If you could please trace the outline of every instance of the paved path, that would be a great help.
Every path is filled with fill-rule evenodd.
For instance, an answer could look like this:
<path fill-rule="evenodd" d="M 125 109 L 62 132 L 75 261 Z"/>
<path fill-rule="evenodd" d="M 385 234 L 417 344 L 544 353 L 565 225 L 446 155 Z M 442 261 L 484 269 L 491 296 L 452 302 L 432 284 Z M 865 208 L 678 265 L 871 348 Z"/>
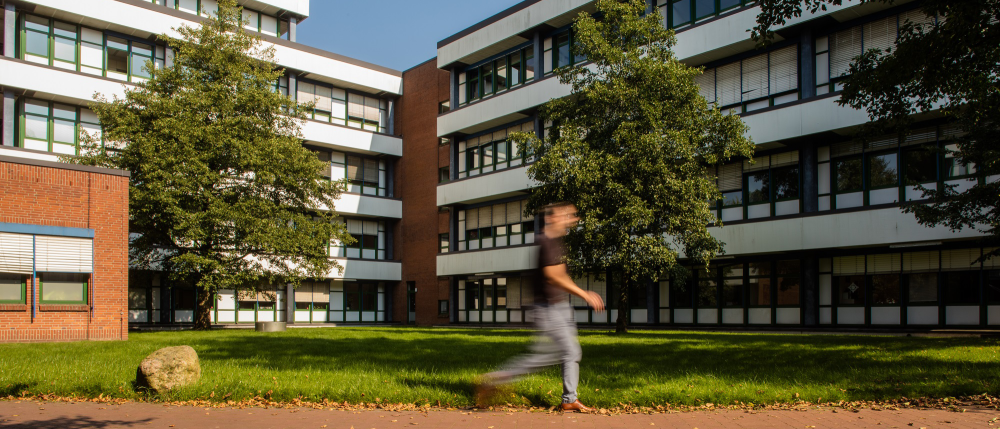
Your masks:
<path fill-rule="evenodd" d="M 246 408 L 248 409 L 183 407 L 138 403 L 115 405 L 92 403 L 75 403 L 23 401 L 0 401 L 0 428 L 63 429 L 172 428 L 227 428 L 250 429 L 265 428 L 392 429 L 471 428 L 475 429 L 558 428 L 696 428 L 701 429 L 724 428 L 794 428 L 798 429 L 899 428 L 979 428 L 1000 427 L 1000 411 L 982 408 L 970 408 L 963 413 L 938 410 L 863 411 L 857 412 L 828 408 L 805 411 L 707 411 L 645 415 L 621 415 L 613 416 L 526 412 L 507 413 L 499 412 L 432 411 L 428 412 L 347 411 L 335 410 Z"/>

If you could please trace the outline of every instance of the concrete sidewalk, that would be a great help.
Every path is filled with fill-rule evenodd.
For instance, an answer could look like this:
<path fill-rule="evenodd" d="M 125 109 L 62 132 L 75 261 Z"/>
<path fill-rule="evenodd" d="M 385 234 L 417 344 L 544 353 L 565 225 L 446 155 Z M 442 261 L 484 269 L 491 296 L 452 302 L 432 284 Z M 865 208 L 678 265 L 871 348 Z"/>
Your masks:
<path fill-rule="evenodd" d="M 22 401 L 0 401 L 0 429 L 44 429 L 191 428 L 237 428 L 242 429 L 275 428 L 381 429 L 410 428 L 422 429 L 441 428 L 505 429 L 510 428 L 696 428 L 701 429 L 724 428 L 795 428 L 799 429 L 898 428 L 979 428 L 1000 427 L 1000 411 L 984 408 L 970 408 L 965 412 L 907 409 L 895 411 L 862 410 L 857 412 L 842 409 L 824 408 L 805 411 L 704 411 L 647 415 L 637 414 L 609 416 L 534 412 L 498 412 L 433 410 L 429 412 L 406 412 L 260 408 L 206 408 L 139 403 L 113 404 Z"/>

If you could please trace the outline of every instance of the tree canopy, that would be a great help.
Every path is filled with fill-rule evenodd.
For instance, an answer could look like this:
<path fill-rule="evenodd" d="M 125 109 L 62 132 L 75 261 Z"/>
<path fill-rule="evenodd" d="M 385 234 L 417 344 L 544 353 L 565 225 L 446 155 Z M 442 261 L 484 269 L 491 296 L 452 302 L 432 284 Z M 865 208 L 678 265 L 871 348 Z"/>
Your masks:
<path fill-rule="evenodd" d="M 928 226 L 944 225 L 954 230 L 974 228 L 982 232 L 992 241 L 1000 240 L 1000 183 L 985 179 L 999 171 L 1000 150 L 995 143 L 1000 135 L 997 113 L 1000 109 L 1000 0 L 961 1 L 947 0 L 924 0 L 919 6 L 930 19 L 924 24 L 901 23 L 895 47 L 884 51 L 871 49 L 854 59 L 838 103 L 860 109 L 866 109 L 872 122 L 861 130 L 861 136 L 887 132 L 905 134 L 918 118 L 942 116 L 956 123 L 965 133 L 957 139 L 955 148 L 944 150 L 956 165 L 971 165 L 978 180 L 976 185 L 961 193 L 949 187 L 924 190 L 931 203 L 907 205 L 904 210 L 915 214 L 920 223 Z M 752 33 L 758 40 L 765 41 L 773 34 L 773 28 L 783 25 L 791 18 L 823 10 L 830 6 L 841 5 L 842 0 L 761 0 L 757 24 Z M 893 4 L 893 0 L 862 0 L 862 3 L 878 3 Z M 983 256 L 997 255 L 996 251 Z"/>
<path fill-rule="evenodd" d="M 322 175 L 327 166 L 302 145 L 300 127 L 307 105 L 301 105 L 276 91 L 275 86 L 283 72 L 275 66 L 273 48 L 264 48 L 259 37 L 243 31 L 242 11 L 233 0 L 221 0 L 217 16 L 198 27 L 179 27 L 180 37 L 158 36 L 174 51 L 173 64 L 159 69 L 147 62 L 151 78 L 126 90 L 124 98 L 108 99 L 97 93 L 91 107 L 101 121 L 103 136 L 85 136 L 84 155 L 70 161 L 130 171 L 129 207 L 131 264 L 136 267 L 166 271 L 172 280 L 196 286 L 201 293 L 195 327 L 208 328 L 213 296 L 220 288 L 253 294 L 265 284 L 297 282 L 306 277 L 326 277 L 337 265 L 329 256 L 330 240 L 353 241 L 342 224 L 334 221 L 334 203 L 344 186 Z"/>
<path fill-rule="evenodd" d="M 568 263 L 575 274 L 598 272 L 611 268 L 623 271 L 625 281 L 633 284 L 659 279 L 675 268 L 680 253 L 704 263 L 723 251 L 723 244 L 708 233 L 708 224 L 720 224 L 711 207 L 720 197 L 714 178 L 706 169 L 734 157 L 751 157 L 754 145 L 745 135 L 747 128 L 738 116 L 724 114 L 700 96 L 694 79 L 702 69 L 685 66 L 671 51 L 676 42 L 673 31 L 665 30 L 656 15 L 642 15 L 646 4 L 641 0 L 599 0 L 595 16 L 581 12 L 573 26 L 573 56 L 586 58 L 589 64 L 559 68 L 555 71 L 561 83 L 573 86 L 571 96 L 552 100 L 541 108 L 541 117 L 555 125 L 541 140 L 530 134 L 519 133 L 513 138 L 524 141 L 537 158 L 527 172 L 538 184 L 529 198 L 528 211 L 552 202 L 569 201 L 577 205 L 581 220 L 578 228 L 567 235 Z M 629 308 L 627 287 L 620 287 L 619 308 Z M 619 311 L 618 332 L 627 330 L 627 311 Z"/>

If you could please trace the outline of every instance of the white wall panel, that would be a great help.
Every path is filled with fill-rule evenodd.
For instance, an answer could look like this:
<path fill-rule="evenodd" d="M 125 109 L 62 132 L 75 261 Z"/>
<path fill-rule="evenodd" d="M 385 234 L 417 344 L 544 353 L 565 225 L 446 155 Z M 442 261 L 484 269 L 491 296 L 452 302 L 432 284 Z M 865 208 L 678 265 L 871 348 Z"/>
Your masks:
<path fill-rule="evenodd" d="M 945 321 L 947 325 L 977 325 L 980 323 L 979 310 L 979 306 L 947 306 L 945 313 Z"/>
<path fill-rule="evenodd" d="M 863 124 L 868 122 L 867 112 L 860 110 L 856 110 L 848 106 L 840 106 L 836 104 L 838 97 L 830 97 L 801 103 L 791 107 L 745 116 L 744 121 L 750 128 L 749 135 L 757 145 L 796 137 L 829 131 L 838 130 Z"/>
<path fill-rule="evenodd" d="M 402 201 L 395 199 L 383 198 L 354 194 L 341 194 L 340 198 L 335 201 L 335 209 L 338 214 L 354 214 L 368 216 L 374 216 L 398 219 L 402 218 Z"/>
<path fill-rule="evenodd" d="M 939 306 L 915 306 L 907 308 L 907 324 L 912 325 L 935 325 L 939 324 Z"/>
<path fill-rule="evenodd" d="M 699 324 L 718 324 L 718 309 L 698 309 L 697 312 L 698 319 L 697 322 Z"/>
<path fill-rule="evenodd" d="M 520 167 L 473 178 L 448 183 L 437 187 L 437 205 L 442 206 L 460 203 L 471 203 L 520 194 L 535 184 L 527 176 L 527 167 Z"/>
<path fill-rule="evenodd" d="M 344 269 L 342 274 L 338 273 L 336 269 L 332 269 L 327 275 L 327 278 L 340 279 L 356 279 L 386 281 L 401 281 L 401 263 L 394 261 L 362 260 L 350 260 L 334 258 Z"/>
<path fill-rule="evenodd" d="M 765 221 L 744 224 L 710 228 L 711 234 L 726 243 L 726 253 L 730 255 L 755 254 L 773 252 L 875 245 L 883 245 L 934 240 L 948 240 L 978 237 L 979 233 L 970 228 L 955 233 L 944 227 L 929 228 L 918 224 L 913 215 L 902 213 L 897 207 L 846 213 L 833 213 L 824 215 Z"/>
<path fill-rule="evenodd" d="M 797 324 L 801 323 L 801 313 L 800 308 L 777 308 L 775 318 L 776 316 L 776 324 Z"/>
<path fill-rule="evenodd" d="M 845 307 L 837 309 L 837 323 L 841 325 L 845 325 L 849 324 L 858 325 L 864 324 L 865 318 L 865 308 L 861 307 Z"/>
<path fill-rule="evenodd" d="M 901 311 L 900 307 L 872 307 L 870 319 L 872 325 L 899 325 L 901 322 Z"/>
<path fill-rule="evenodd" d="M 732 309 L 728 308 L 723 310 L 722 317 L 722 324 L 743 324 L 743 309 Z"/>
<path fill-rule="evenodd" d="M 306 121 L 301 128 L 304 140 L 334 149 L 371 154 L 386 154 L 396 156 L 402 156 L 402 138 L 367 131 L 315 121 Z"/>
<path fill-rule="evenodd" d="M 674 309 L 674 323 L 679 324 L 688 324 L 693 323 L 694 319 L 694 309 Z"/>
<path fill-rule="evenodd" d="M 498 248 L 484 251 L 438 254 L 437 259 L 437 276 L 445 276 L 489 272 L 512 272 L 534 269 L 537 264 L 537 249 L 534 245 L 529 247 L 509 248 Z"/>
<path fill-rule="evenodd" d="M 832 308 L 820 308 L 819 312 L 820 320 L 820 324 L 832 324 Z"/>
<path fill-rule="evenodd" d="M 750 308 L 748 315 L 748 322 L 751 324 L 771 324 L 771 309 L 767 308 Z"/>

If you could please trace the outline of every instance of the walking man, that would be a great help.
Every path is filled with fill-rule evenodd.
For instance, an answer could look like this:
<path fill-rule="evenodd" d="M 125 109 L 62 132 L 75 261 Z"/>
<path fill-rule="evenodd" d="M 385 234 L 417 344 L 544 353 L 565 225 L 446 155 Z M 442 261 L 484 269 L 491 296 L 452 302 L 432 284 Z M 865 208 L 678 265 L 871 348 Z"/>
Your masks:
<path fill-rule="evenodd" d="M 547 366 L 562 364 L 563 388 L 561 410 L 585 412 L 592 410 L 579 401 L 577 394 L 580 361 L 582 353 L 577 337 L 577 329 L 572 317 L 572 308 L 569 303 L 569 293 L 578 296 L 598 312 L 604 311 L 604 302 L 597 293 L 580 289 L 568 275 L 562 239 L 579 220 L 576 207 L 572 203 L 562 202 L 543 207 L 545 226 L 543 234 L 537 235 L 535 240 L 538 247 L 538 266 L 534 281 L 534 307 L 532 313 L 537 335 L 530 353 L 510 360 L 497 371 L 484 375 L 482 383 L 477 387 L 477 401 L 485 401 L 492 393 L 497 385 L 510 383 L 520 376 L 537 371 Z"/>

